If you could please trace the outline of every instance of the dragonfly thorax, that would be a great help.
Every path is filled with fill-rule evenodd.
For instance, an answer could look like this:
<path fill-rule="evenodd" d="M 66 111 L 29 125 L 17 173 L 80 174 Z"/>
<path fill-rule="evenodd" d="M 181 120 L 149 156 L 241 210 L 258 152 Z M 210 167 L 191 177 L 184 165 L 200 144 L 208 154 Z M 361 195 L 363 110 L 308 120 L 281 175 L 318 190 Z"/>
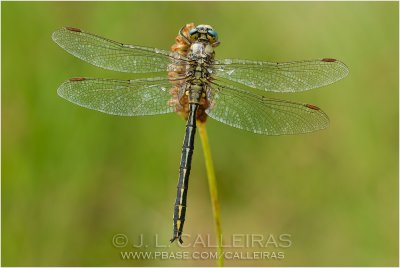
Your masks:
<path fill-rule="evenodd" d="M 212 65 L 215 53 L 213 48 L 209 42 L 198 41 L 190 45 L 189 51 L 187 56 L 192 63 L 187 65 L 187 69 L 186 76 L 191 78 L 193 84 L 194 80 L 201 80 L 202 84 L 207 82 L 210 78 L 211 74 L 209 66 Z M 200 84 L 200 82 L 196 82 L 196 84 Z"/>
<path fill-rule="evenodd" d="M 188 57 L 189 59 L 194 60 L 204 59 L 207 61 L 211 61 L 214 57 L 215 54 L 212 46 L 209 42 L 205 42 L 199 41 L 192 44 L 191 45 L 189 50 Z"/>

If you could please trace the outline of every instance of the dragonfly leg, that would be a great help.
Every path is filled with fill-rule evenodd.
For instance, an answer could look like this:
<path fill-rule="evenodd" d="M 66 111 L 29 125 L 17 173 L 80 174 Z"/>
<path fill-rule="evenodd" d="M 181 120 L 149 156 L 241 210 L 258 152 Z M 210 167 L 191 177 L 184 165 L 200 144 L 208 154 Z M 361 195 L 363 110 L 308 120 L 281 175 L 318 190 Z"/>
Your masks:
<path fill-rule="evenodd" d="M 191 45 L 191 43 L 189 39 L 183 34 L 183 29 L 186 28 L 186 25 L 184 26 L 180 29 L 179 34 L 185 42 L 186 44 Z"/>

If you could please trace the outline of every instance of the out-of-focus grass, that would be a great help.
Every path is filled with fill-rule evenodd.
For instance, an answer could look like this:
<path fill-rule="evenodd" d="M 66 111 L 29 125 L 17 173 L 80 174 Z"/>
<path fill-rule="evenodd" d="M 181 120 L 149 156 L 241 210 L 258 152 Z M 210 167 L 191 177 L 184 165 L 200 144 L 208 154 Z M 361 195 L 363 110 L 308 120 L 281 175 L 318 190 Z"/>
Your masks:
<path fill-rule="evenodd" d="M 131 118 L 110 116 L 78 107 L 58 97 L 55 90 L 64 79 L 76 76 L 130 78 L 129 74 L 123 74 L 102 70 L 85 63 L 68 54 L 51 41 L 51 32 L 63 26 L 74 26 L 118 41 L 168 49 L 181 26 L 189 22 L 210 24 L 218 31 L 222 44 L 217 50 L 217 58 L 227 57 L 279 61 L 333 57 L 344 61 L 350 67 L 350 75 L 346 79 L 328 87 L 299 94 L 269 94 L 274 97 L 317 104 L 329 114 L 332 123 L 329 129 L 308 135 L 269 137 L 252 134 L 209 120 L 208 128 L 219 184 L 225 241 L 230 242 L 234 234 L 274 235 L 289 234 L 292 242 L 290 248 L 260 247 L 244 247 L 235 251 L 281 251 L 286 254 L 283 260 L 250 260 L 226 259 L 226 265 L 285 266 L 398 266 L 398 2 L 367 2 L 363 3 L 327 2 L 291 3 L 265 2 L 242 3 L 220 2 L 162 2 L 154 3 L 132 2 L 70 2 L 2 2 L 2 266 L 82 266 L 215 265 L 215 260 L 122 260 L 119 251 L 211 251 L 215 249 L 197 246 L 156 248 L 154 241 L 149 242 L 150 248 L 112 247 L 112 236 L 121 232 L 136 243 L 139 233 L 149 240 L 158 235 L 159 244 L 166 245 L 172 230 L 172 212 L 184 126 L 183 120 L 175 115 Z M 203 160 L 198 141 L 193 162 L 185 232 L 192 236 L 186 240 L 189 246 L 197 234 L 213 236 L 212 215 Z"/>

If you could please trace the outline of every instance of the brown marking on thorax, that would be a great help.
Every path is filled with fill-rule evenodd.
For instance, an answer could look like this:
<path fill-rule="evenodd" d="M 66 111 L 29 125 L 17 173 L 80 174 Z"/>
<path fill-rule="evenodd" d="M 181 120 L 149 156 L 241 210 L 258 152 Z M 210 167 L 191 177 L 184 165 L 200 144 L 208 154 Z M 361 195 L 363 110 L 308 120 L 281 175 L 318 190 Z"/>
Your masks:
<path fill-rule="evenodd" d="M 173 85 L 169 93 L 173 96 L 169 102 L 169 105 L 174 106 L 176 112 L 182 116 L 187 120 L 189 113 L 189 104 L 188 97 L 185 93 L 183 96 L 179 96 L 179 91 L 182 85 L 187 82 L 183 80 L 170 81 Z M 190 45 L 185 42 L 182 37 L 178 34 L 176 38 L 176 42 L 172 45 L 171 49 L 172 51 L 184 56 L 187 56 L 190 48 Z M 197 112 L 197 120 L 201 122 L 205 122 L 207 118 L 205 111 L 209 106 L 210 104 L 204 92 L 199 105 Z M 185 65 L 179 65 L 181 66 L 176 66 L 175 70 L 168 73 L 168 77 L 172 80 L 185 75 L 186 67 Z M 195 28 L 194 23 L 188 23 L 182 30 L 183 34 L 189 39 L 189 31 Z"/>

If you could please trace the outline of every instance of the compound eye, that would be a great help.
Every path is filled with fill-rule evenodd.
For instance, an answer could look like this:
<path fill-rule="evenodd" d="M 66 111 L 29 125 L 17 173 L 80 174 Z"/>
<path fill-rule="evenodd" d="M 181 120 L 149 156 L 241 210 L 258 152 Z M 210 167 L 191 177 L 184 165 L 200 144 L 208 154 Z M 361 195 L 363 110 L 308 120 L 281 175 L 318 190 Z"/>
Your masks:
<path fill-rule="evenodd" d="M 207 36 L 208 40 L 212 43 L 214 43 L 218 40 L 218 36 L 217 32 L 216 32 L 212 30 L 208 30 L 207 32 Z"/>
<path fill-rule="evenodd" d="M 196 41 L 199 37 L 199 33 L 197 29 L 196 28 L 189 31 L 189 37 L 191 41 Z"/>

